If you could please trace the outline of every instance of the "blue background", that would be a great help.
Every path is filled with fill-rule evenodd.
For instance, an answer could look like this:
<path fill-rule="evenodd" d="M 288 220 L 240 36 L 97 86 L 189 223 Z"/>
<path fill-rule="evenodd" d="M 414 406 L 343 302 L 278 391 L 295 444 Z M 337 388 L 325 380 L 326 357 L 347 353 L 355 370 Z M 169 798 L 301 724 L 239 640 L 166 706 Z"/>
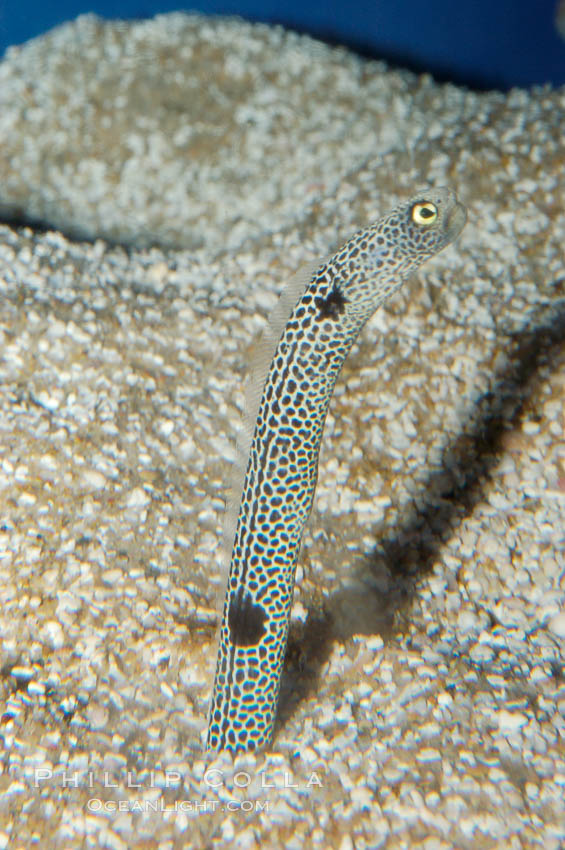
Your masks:
<path fill-rule="evenodd" d="M 429 70 L 439 79 L 447 79 L 476 88 L 507 88 L 552 82 L 555 86 L 565 84 L 565 41 L 559 37 L 555 24 L 557 0 L 349 0 L 314 0 L 306 3 L 278 0 L 203 0 L 195 6 L 183 5 L 171 0 L 49 0 L 0 0 L 0 56 L 9 44 L 20 43 L 82 13 L 90 11 L 106 17 L 131 18 L 150 17 L 159 12 L 195 9 L 209 13 L 238 14 L 250 20 L 276 22 L 334 43 L 346 44 L 366 55 L 385 58 L 394 63 L 418 70 Z"/>

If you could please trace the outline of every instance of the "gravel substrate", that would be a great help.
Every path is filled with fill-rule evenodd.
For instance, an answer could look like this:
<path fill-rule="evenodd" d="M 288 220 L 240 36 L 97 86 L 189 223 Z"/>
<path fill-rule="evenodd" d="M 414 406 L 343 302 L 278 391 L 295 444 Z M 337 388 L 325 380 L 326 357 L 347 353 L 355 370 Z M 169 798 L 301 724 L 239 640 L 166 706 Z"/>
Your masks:
<path fill-rule="evenodd" d="M 0 207 L 13 224 L 0 225 L 0 847 L 219 848 L 494 848 L 559 850 L 565 840 L 565 611 L 565 152 L 565 90 L 476 94 L 410 75 L 277 29 L 231 20 L 172 15 L 121 26 L 85 17 L 9 53 L 0 67 Z M 278 733 L 271 754 L 205 762 L 202 749 L 216 654 L 217 599 L 223 594 L 222 517 L 252 340 L 290 273 L 428 182 L 453 185 L 469 210 L 463 237 L 410 281 L 368 325 L 338 384 L 324 436 L 315 509 L 302 547 Z M 14 220 L 43 222 L 47 228 L 15 227 Z"/>

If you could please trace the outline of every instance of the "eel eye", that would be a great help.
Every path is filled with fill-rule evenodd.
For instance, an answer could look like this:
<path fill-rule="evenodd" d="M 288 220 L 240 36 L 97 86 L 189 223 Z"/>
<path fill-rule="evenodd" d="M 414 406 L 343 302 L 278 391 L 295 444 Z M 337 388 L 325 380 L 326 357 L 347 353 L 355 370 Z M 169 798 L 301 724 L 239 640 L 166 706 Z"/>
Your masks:
<path fill-rule="evenodd" d="M 415 203 L 412 208 L 411 215 L 413 222 L 421 226 L 428 226 L 432 224 L 436 221 L 438 214 L 438 210 L 435 204 L 428 202 Z"/>

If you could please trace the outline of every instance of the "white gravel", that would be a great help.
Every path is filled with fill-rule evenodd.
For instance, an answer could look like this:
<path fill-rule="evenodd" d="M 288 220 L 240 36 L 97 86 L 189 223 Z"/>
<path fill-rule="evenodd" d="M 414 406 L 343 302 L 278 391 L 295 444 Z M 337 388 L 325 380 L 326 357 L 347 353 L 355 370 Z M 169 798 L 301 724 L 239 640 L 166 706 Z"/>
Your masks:
<path fill-rule="evenodd" d="M 565 177 L 562 154 L 565 89 L 478 95 L 395 71 L 280 30 L 228 20 L 172 15 L 120 26 L 85 17 L 8 54 L 0 69 L 0 206 L 7 215 L 46 221 L 47 230 L 0 225 L 0 847 L 129 847 L 442 848 L 560 848 L 565 840 L 565 692 L 563 678 L 565 567 Z M 371 321 L 345 367 L 328 417 L 316 505 L 302 549 L 280 723 L 272 754 L 206 762 L 201 751 L 216 654 L 217 597 L 223 592 L 221 526 L 250 343 L 289 273 L 427 182 L 451 183 L 470 209 L 463 238 L 419 274 Z"/>

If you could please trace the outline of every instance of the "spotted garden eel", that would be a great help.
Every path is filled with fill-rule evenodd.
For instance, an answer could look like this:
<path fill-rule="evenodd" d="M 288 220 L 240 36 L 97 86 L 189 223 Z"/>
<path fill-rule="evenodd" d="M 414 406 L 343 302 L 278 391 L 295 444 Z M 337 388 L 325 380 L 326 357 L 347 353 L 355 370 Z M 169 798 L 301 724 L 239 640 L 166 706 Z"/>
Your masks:
<path fill-rule="evenodd" d="M 255 751 L 271 743 L 287 640 L 297 560 L 304 526 L 311 510 L 317 479 L 318 459 L 323 428 L 334 385 L 346 357 L 363 326 L 382 302 L 398 289 L 408 275 L 458 237 L 467 217 L 454 192 L 443 187 L 424 191 L 357 234 L 307 278 L 293 297 L 293 307 L 282 331 L 275 337 L 274 352 L 263 384 L 247 464 L 236 527 L 223 612 L 213 696 L 210 710 L 207 743 L 208 750 Z"/>

